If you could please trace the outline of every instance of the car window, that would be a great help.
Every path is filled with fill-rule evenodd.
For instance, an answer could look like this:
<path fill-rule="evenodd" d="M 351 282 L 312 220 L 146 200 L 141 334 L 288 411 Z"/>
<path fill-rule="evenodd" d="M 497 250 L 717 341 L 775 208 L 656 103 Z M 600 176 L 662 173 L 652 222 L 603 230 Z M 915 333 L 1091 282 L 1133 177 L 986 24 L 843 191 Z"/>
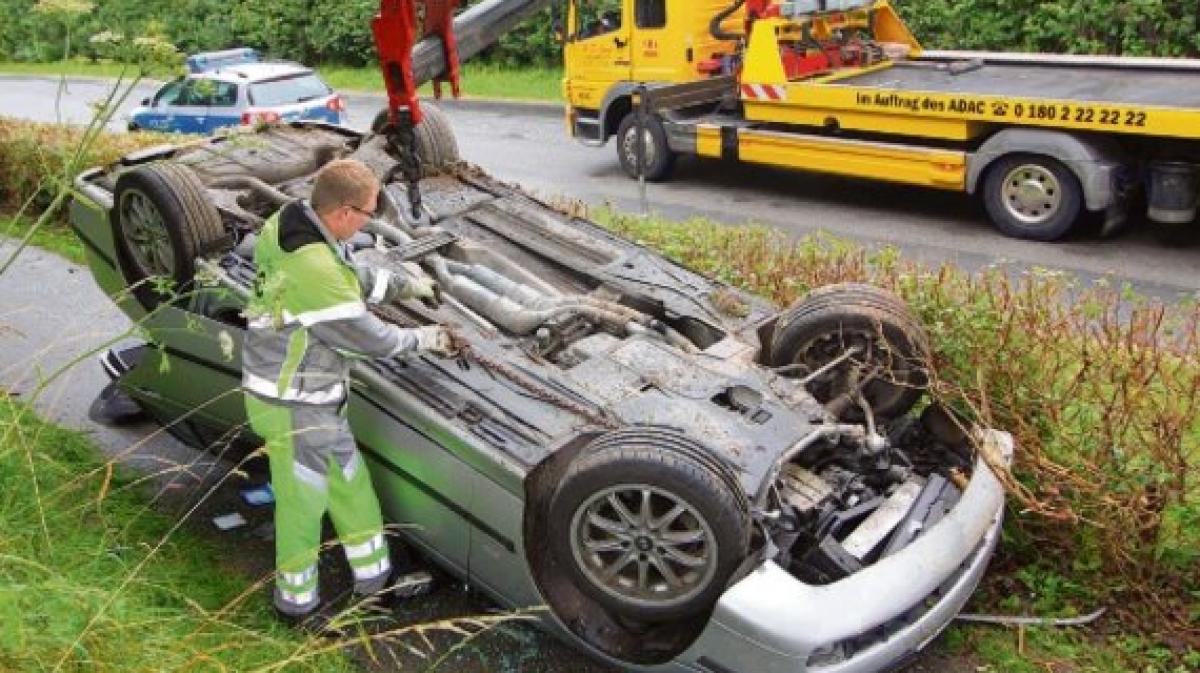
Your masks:
<path fill-rule="evenodd" d="M 238 94 L 238 85 L 233 82 L 214 82 L 214 87 L 211 99 L 210 105 L 216 107 L 230 107 L 236 105 Z"/>
<path fill-rule="evenodd" d="M 182 93 L 185 80 L 181 78 L 164 85 L 156 94 L 153 102 L 153 106 L 178 105 Z"/>
<path fill-rule="evenodd" d="M 272 106 L 293 104 L 327 96 L 333 91 L 317 76 L 311 73 L 306 73 L 251 84 L 249 88 L 249 99 L 251 104 L 257 106 Z"/>
<path fill-rule="evenodd" d="M 208 106 L 211 98 L 215 83 L 213 81 L 204 79 L 189 79 L 184 85 L 183 90 L 176 104 L 184 106 Z"/>

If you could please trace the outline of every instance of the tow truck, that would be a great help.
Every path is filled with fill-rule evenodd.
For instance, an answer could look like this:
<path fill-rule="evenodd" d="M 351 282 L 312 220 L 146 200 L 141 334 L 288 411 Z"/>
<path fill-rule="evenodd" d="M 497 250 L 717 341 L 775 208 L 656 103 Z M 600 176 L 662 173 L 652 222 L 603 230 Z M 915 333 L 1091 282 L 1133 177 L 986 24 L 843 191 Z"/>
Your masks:
<path fill-rule="evenodd" d="M 1101 214 L 1105 236 L 1127 224 L 1135 195 L 1144 186 L 1149 220 L 1183 226 L 1195 220 L 1200 169 L 1200 64 L 1199 60 L 925 51 L 888 0 L 570 0 L 565 31 L 567 123 L 573 138 L 600 147 L 615 135 L 619 160 L 627 174 L 665 180 L 679 154 L 965 192 L 980 197 L 994 226 L 1012 237 L 1048 241 L 1065 237 L 1088 210 Z"/>

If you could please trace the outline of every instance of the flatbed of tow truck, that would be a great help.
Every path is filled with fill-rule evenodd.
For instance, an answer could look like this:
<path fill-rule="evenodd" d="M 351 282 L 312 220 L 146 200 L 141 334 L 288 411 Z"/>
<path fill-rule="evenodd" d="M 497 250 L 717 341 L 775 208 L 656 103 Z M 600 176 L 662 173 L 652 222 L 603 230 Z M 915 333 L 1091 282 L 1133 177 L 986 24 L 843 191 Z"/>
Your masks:
<path fill-rule="evenodd" d="M 783 85 L 775 90 L 782 95 L 746 99 L 746 117 L 760 121 L 825 126 L 836 124 L 839 128 L 952 140 L 970 140 L 986 134 L 990 123 L 1177 138 L 1200 139 L 1200 70 L 1134 68 L 1118 65 L 993 62 L 970 58 L 952 60 L 915 58 Z"/>

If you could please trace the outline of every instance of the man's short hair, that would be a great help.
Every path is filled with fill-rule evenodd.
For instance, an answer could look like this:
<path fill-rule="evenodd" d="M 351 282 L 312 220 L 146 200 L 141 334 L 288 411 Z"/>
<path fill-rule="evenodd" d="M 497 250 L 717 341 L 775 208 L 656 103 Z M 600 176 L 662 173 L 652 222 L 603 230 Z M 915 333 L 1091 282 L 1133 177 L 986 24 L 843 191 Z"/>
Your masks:
<path fill-rule="evenodd" d="M 380 187 L 379 180 L 370 168 L 361 162 L 353 159 L 337 159 L 326 164 L 317 174 L 310 201 L 314 211 L 318 213 L 325 213 L 345 205 L 362 206 Z"/>

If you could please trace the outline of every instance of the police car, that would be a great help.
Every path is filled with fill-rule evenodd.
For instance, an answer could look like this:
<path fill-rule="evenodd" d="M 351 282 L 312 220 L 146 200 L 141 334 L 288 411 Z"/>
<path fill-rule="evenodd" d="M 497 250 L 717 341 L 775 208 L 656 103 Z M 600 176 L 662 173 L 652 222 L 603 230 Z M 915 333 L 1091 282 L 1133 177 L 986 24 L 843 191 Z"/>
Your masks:
<path fill-rule="evenodd" d="M 288 62 L 264 62 L 255 49 L 242 48 L 191 55 L 186 60 L 188 74 L 165 84 L 151 97 L 146 98 L 129 116 L 128 129 L 133 131 L 142 129 L 183 133 L 208 134 L 220 128 L 266 122 L 313 120 L 340 124 L 344 122 L 345 103 L 311 68 Z"/>

